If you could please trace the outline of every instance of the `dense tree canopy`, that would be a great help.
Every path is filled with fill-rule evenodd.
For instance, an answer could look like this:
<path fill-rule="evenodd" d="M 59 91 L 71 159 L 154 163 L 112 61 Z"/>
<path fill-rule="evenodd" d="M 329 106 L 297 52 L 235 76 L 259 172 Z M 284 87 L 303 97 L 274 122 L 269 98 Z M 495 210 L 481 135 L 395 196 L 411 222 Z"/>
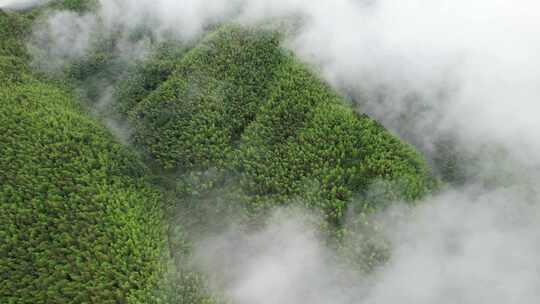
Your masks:
<path fill-rule="evenodd" d="M 168 77 L 158 85 L 151 83 L 155 90 L 144 94 L 124 94 L 122 99 L 132 110 L 128 112 L 135 129 L 135 143 L 144 150 L 166 170 L 202 171 L 214 168 L 235 173 L 242 198 L 248 209 L 272 206 L 300 199 L 309 205 L 324 210 L 330 221 L 339 222 L 351 201 L 364 206 L 374 207 L 379 203 L 398 200 L 412 201 L 424 195 L 433 185 L 433 181 L 423 160 L 413 147 L 401 141 L 367 116 L 355 113 L 338 94 L 316 76 L 312 70 L 280 46 L 281 34 L 256 27 L 251 28 L 229 25 L 221 28 L 207 37 L 183 56 L 172 70 L 167 66 L 163 69 Z"/>
<path fill-rule="evenodd" d="M 28 72 L 26 56 L 20 35 L 26 26 L 24 17 L 12 14 L 0 17 L 2 40 L 0 65 L 0 209 L 0 303 L 11 303 L 147 303 L 160 277 L 164 244 L 164 226 L 162 222 L 161 194 L 144 181 L 145 168 L 137 156 L 117 143 L 109 132 L 97 120 L 90 118 L 75 101 L 74 96 L 51 82 L 36 77 Z"/>
<path fill-rule="evenodd" d="M 214 303 L 204 292 L 204 278 L 189 268 L 190 242 L 196 235 L 194 227 L 214 225 L 206 217 L 224 217 L 229 211 L 237 217 L 253 218 L 274 207 L 299 203 L 321 213 L 333 232 L 341 230 L 347 214 L 363 214 L 397 200 L 412 202 L 428 193 L 436 184 L 423 159 L 413 147 L 392 134 L 371 118 L 352 109 L 342 96 L 320 79 L 315 71 L 281 46 L 284 34 L 261 26 L 224 25 L 188 46 L 175 41 L 161 41 L 153 45 L 149 57 L 127 65 L 115 47 L 115 35 L 96 36 L 92 49 L 84 56 L 68 64 L 57 79 L 32 70 L 25 44 L 37 12 L 0 14 L 0 206 L 0 303 Z M 134 132 L 129 145 L 121 145 L 98 117 L 92 117 L 88 108 L 93 103 L 83 102 L 73 87 L 86 89 L 85 100 L 100 99 L 103 84 L 114 86 L 113 109 L 118 111 L 118 119 L 125 119 Z M 46 9 L 90 10 L 97 4 L 92 1 L 52 1 Z"/>

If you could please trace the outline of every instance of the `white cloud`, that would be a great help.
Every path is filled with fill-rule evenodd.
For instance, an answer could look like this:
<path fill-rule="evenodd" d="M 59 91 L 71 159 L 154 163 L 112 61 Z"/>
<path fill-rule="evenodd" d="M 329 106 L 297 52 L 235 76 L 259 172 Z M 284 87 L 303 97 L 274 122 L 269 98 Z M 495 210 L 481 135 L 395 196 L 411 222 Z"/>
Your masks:
<path fill-rule="evenodd" d="M 200 267 L 216 280 L 216 288 L 223 289 L 238 303 L 396 303 L 540 303 L 537 253 L 540 249 L 540 235 L 537 185 L 540 160 L 540 68 L 539 2 L 531 0 L 504 1 L 500 0 L 375 0 L 371 1 L 335 0 L 250 0 L 226 1 L 116 0 L 104 1 L 99 15 L 107 26 L 118 24 L 133 28 L 145 20 L 153 20 L 156 32 L 174 31 L 181 39 L 190 39 L 200 34 L 208 24 L 222 20 L 235 19 L 242 22 L 257 22 L 267 18 L 299 15 L 305 18 L 304 27 L 286 43 L 300 57 L 319 66 L 325 78 L 337 88 L 349 90 L 364 97 L 360 108 L 400 132 L 406 132 L 427 146 L 439 136 L 439 130 L 448 130 L 457 135 L 465 150 L 479 151 L 484 144 L 504 148 L 506 155 L 502 157 L 510 165 L 507 171 L 499 171 L 501 155 L 482 155 L 486 165 L 480 166 L 501 176 L 512 172 L 514 188 L 489 189 L 471 184 L 468 189 L 453 189 L 429 199 L 402 220 L 388 224 L 387 236 L 393 248 L 390 263 L 367 279 L 343 270 L 331 262 L 334 254 L 318 240 L 311 227 L 295 217 L 282 220 L 279 215 L 263 231 L 245 234 L 234 229 L 223 235 L 214 236 L 199 244 L 198 258 Z M 52 47 L 84 53 L 85 46 L 77 40 L 93 30 L 92 18 L 81 17 L 77 20 L 90 26 L 79 26 L 77 39 L 71 41 L 61 12 L 50 18 L 53 31 Z M 413 108 L 411 96 L 421 97 L 427 108 L 426 112 L 414 116 L 410 126 L 401 125 L 399 118 Z M 380 216 L 384 219 L 392 216 L 392 210 Z"/>
<path fill-rule="evenodd" d="M 37 5 L 42 4 L 49 1 L 50 0 L 0 0 L 0 9 L 13 9 L 15 10 L 28 8 Z"/>

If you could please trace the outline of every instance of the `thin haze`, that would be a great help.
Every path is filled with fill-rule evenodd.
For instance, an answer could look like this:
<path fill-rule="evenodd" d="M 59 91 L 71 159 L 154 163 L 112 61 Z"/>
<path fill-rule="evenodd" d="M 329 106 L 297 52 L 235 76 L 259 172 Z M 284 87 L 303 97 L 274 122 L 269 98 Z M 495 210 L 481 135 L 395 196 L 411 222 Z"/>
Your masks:
<path fill-rule="evenodd" d="M 325 247 L 313 234 L 314 229 L 300 219 L 278 216 L 262 231 L 246 235 L 234 229 L 223 235 L 212 236 L 198 245 L 199 267 L 216 281 L 215 288 L 223 290 L 237 303 L 294 303 L 310 301 L 314 303 L 435 303 L 540 303 L 539 280 L 540 220 L 537 189 L 540 160 L 540 102 L 540 2 L 532 0 L 503 1 L 499 0 L 373 0 L 369 1 L 335 0 L 331 1 L 295 0 L 180 1 L 176 0 L 102 1 L 99 18 L 66 13 L 51 13 L 47 30 L 36 31 L 38 37 L 47 36 L 53 44 L 51 50 L 64 57 L 79 56 L 87 50 L 90 34 L 100 22 L 110 29 L 117 24 L 130 28 L 152 19 L 157 36 L 173 31 L 180 39 L 191 39 L 202 33 L 209 24 L 232 19 L 247 23 L 294 15 L 303 17 L 302 27 L 285 45 L 303 59 L 319 67 L 324 78 L 337 89 L 351 95 L 357 102 L 359 111 L 367 112 L 398 133 L 405 134 L 422 147 L 430 147 L 442 133 L 449 132 L 456 136 L 459 149 L 480 153 L 482 146 L 496 147 L 505 152 L 494 157 L 482 153 L 482 168 L 499 177 L 504 174 L 516 177 L 508 185 L 494 189 L 471 183 L 464 188 L 451 189 L 428 199 L 397 221 L 393 221 L 400 208 L 378 215 L 387 224 L 385 234 L 393 250 L 389 262 L 367 278 L 342 271 L 330 261 L 335 254 Z M 412 121 L 405 123 L 400 119 L 413 111 Z M 70 31 L 69 24 L 77 24 L 76 30 Z"/>
<path fill-rule="evenodd" d="M 25 9 L 48 2 L 50 0 L 0 0 L 0 9 L 7 9 L 16 10 Z"/>
<path fill-rule="evenodd" d="M 452 130 L 465 145 L 498 144 L 509 150 L 514 157 L 539 164 L 535 156 L 540 154 L 540 142 L 538 138 L 540 123 L 536 116 L 540 91 L 540 18 L 536 15 L 540 8 L 540 3 L 533 0 L 504 1 L 500 0 L 455 1 L 437 0 L 322 1 L 304 0 L 218 0 L 209 2 L 194 0 L 115 0 L 101 1 L 100 22 L 110 29 L 119 24 L 126 28 L 134 28 L 143 23 L 151 22 L 157 35 L 174 32 L 182 39 L 190 39 L 202 33 L 208 24 L 233 19 L 243 22 L 257 22 L 273 17 L 302 16 L 305 20 L 303 28 L 286 44 L 302 58 L 319 66 L 325 78 L 337 88 L 350 93 L 359 100 L 359 110 L 367 112 L 398 133 L 412 133 L 413 140 L 427 146 L 443 131 Z M 51 16 L 49 29 L 58 47 L 57 53 L 75 52 L 77 56 L 89 46 L 90 33 L 97 28 L 97 18 L 67 13 L 58 13 Z M 422 101 L 424 111 L 407 125 L 402 124 L 399 118 L 415 109 L 417 99 Z M 68 22 L 75 25 L 69 28 L 64 27 Z"/>
<path fill-rule="evenodd" d="M 281 211 L 276 212 L 264 229 L 257 232 L 246 233 L 234 228 L 220 236 L 214 236 L 200 243 L 196 251 L 198 267 L 213 278 L 212 285 L 216 290 L 224 291 L 237 304 L 259 303 L 263 304 L 284 303 L 346 304 L 350 303 L 383 304 L 397 303 L 416 304 L 488 303 L 492 304 L 533 303 L 540 301 L 540 292 L 537 287 L 540 281 L 537 253 L 540 249 L 539 206 L 530 206 L 531 195 L 522 189 L 506 189 L 479 195 L 466 192 L 449 191 L 421 204 L 413 210 L 397 207 L 380 214 L 382 222 L 386 221 L 384 234 L 391 245 L 392 257 L 384 267 L 367 276 L 347 270 L 335 262 L 336 253 L 326 248 L 313 232 L 314 228 L 304 215 L 300 216 Z"/>

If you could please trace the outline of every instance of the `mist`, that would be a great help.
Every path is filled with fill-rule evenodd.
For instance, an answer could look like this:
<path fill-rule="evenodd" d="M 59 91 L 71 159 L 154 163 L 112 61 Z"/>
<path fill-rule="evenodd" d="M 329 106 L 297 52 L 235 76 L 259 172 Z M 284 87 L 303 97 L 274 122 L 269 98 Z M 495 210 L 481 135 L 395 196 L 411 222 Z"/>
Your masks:
<path fill-rule="evenodd" d="M 256 23 L 273 18 L 296 16 L 304 21 L 301 28 L 290 37 L 285 45 L 303 59 L 319 68 L 324 78 L 345 94 L 351 96 L 360 111 L 372 115 L 395 132 L 425 149 L 427 153 L 441 133 L 450 132 L 458 138 L 459 144 L 476 149 L 485 144 L 499 144 L 516 158 L 531 162 L 531 155 L 540 153 L 540 142 L 536 139 L 540 129 L 540 121 L 536 119 L 537 101 L 540 94 L 540 39 L 538 32 L 540 22 L 535 13 L 540 7 L 536 1 L 522 0 L 515 2 L 480 0 L 473 3 L 463 0 L 451 1 L 396 0 L 360 1 L 347 0 L 329 1 L 283 0 L 270 1 L 257 0 L 213 1 L 209 3 L 195 0 L 185 1 L 114 0 L 102 2 L 96 16 L 73 16 L 63 12 L 51 13 L 47 27 L 38 32 L 40 37 L 48 35 L 53 57 L 79 56 L 92 45 L 89 38 L 96 29 L 113 31 L 120 26 L 125 29 L 134 29 L 143 25 L 149 25 L 157 38 L 173 35 L 182 40 L 196 39 L 209 26 L 220 22 L 233 21 L 244 23 Z M 125 50 L 145 47 L 124 42 Z M 68 22 L 76 26 L 66 28 Z"/>
<path fill-rule="evenodd" d="M 305 59 L 321 67 L 326 78 L 337 87 L 346 88 L 361 98 L 359 106 L 397 132 L 413 133 L 414 140 L 427 146 L 443 131 L 454 132 L 462 144 L 477 147 L 485 143 L 502 145 L 512 155 L 532 163 L 531 155 L 538 154 L 539 145 L 536 139 L 539 133 L 540 125 L 534 114 L 538 108 L 540 69 L 538 26 L 540 22 L 533 12 L 540 7 L 535 1 L 519 1 L 511 3 L 500 1 L 407 1 L 381 0 L 362 7 L 359 2 L 341 1 L 331 8 L 310 9 L 312 23 L 292 43 L 292 48 Z M 417 110 L 412 126 L 402 125 L 399 118 L 412 110 Z"/>
<path fill-rule="evenodd" d="M 325 246 L 322 236 L 317 233 L 316 224 L 321 220 L 308 211 L 299 209 L 279 209 L 274 211 L 261 229 L 248 231 L 233 225 L 222 234 L 214 235 L 200 241 L 195 248 L 195 266 L 210 278 L 210 286 L 221 293 L 234 303 L 259 303 L 263 304 L 278 303 L 348 303 L 361 297 L 366 290 L 367 285 L 361 284 L 366 281 L 355 271 L 346 269 L 336 261 L 334 252 Z"/>
<path fill-rule="evenodd" d="M 16 10 L 20 10 L 30 8 L 37 5 L 43 4 L 49 1 L 50 0 L 0 0 L 0 9 Z"/>
<path fill-rule="evenodd" d="M 262 230 L 248 232 L 235 226 L 220 235 L 214 235 L 199 243 L 196 252 L 196 265 L 212 279 L 210 286 L 228 296 L 233 303 L 332 303 L 336 304 L 355 303 L 403 303 L 407 304 L 440 303 L 487 303 L 496 304 L 519 303 L 535 303 L 540 301 L 540 292 L 536 287 L 540 282 L 537 253 L 540 249 L 540 210 L 536 202 L 538 193 L 530 193 L 522 189 L 502 189 L 488 193 L 475 193 L 476 189 L 469 188 L 444 192 L 435 198 L 422 202 L 414 209 L 399 204 L 384 212 L 374 215 L 384 228 L 381 234 L 388 242 L 392 252 L 390 260 L 368 276 L 337 262 L 341 255 L 328 247 L 315 231 L 314 218 L 306 215 L 308 211 L 277 210 Z"/>
<path fill-rule="evenodd" d="M 230 1 L 117 0 L 103 1 L 96 15 L 81 15 L 63 12 L 51 12 L 46 26 L 34 33 L 39 40 L 45 37 L 50 47 L 47 56 L 61 60 L 83 56 L 91 46 L 91 33 L 98 28 L 111 31 L 119 26 L 128 29 L 150 24 L 156 39 L 174 38 L 187 41 L 198 38 L 210 25 L 230 21 L 251 24 L 297 15 L 302 21 L 301 27 L 288 37 L 284 45 L 303 60 L 313 65 L 332 86 L 346 96 L 359 112 L 368 113 L 394 132 L 419 147 L 427 158 L 434 157 L 435 147 L 441 136 L 451 134 L 453 149 L 478 157 L 469 167 L 484 179 L 501 178 L 506 181 L 488 187 L 476 179 L 466 180 L 463 186 L 450 186 L 410 208 L 396 201 L 396 206 L 372 216 L 383 223 L 383 234 L 392 249 L 389 261 L 367 276 L 335 264 L 338 254 L 321 240 L 311 219 L 306 221 L 305 211 L 288 214 L 278 211 L 262 230 L 248 233 L 240 227 L 233 227 L 222 234 L 208 236 L 196 246 L 196 266 L 209 277 L 213 288 L 228 295 L 236 303 L 396 303 L 535 303 L 540 301 L 538 289 L 540 265 L 536 256 L 540 249 L 540 224 L 538 183 L 540 162 L 540 121 L 537 117 L 540 109 L 540 3 L 532 0 L 503 1 L 499 0 L 455 1 L 433 0 L 312 1 L 304 0 L 244 0 Z M 126 40 L 123 48 L 144 55 L 145 44 L 132 45 Z"/>
<path fill-rule="evenodd" d="M 531 193 L 522 189 L 500 189 L 489 193 L 473 194 L 466 189 L 462 192 L 447 192 L 427 202 L 414 211 L 412 215 L 392 225 L 386 233 L 392 244 L 392 260 L 374 276 L 375 285 L 366 303 L 393 303 L 397 301 L 405 303 L 536 303 L 540 298 L 540 294 L 535 286 L 539 283 L 538 271 L 540 270 L 535 254 L 540 248 L 540 237 L 538 223 L 539 210 L 536 203 L 539 193 Z"/>

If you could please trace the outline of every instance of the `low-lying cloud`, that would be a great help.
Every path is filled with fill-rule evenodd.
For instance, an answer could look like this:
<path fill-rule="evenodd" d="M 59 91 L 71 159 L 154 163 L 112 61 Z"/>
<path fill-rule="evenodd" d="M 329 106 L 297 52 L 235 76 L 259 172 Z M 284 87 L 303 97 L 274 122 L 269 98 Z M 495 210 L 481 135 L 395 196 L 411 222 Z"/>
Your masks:
<path fill-rule="evenodd" d="M 50 0 L 0 0 L 0 9 L 20 10 L 28 8 L 48 2 Z"/>
<path fill-rule="evenodd" d="M 496 304 L 540 302 L 540 294 L 538 290 L 540 265 L 536 254 L 540 249 L 540 210 L 536 203 L 539 194 L 517 189 L 503 189 L 488 193 L 477 193 L 475 189 L 450 190 L 422 203 L 414 209 L 398 206 L 375 216 L 384 228 L 383 234 L 391 247 L 391 255 L 388 262 L 367 276 L 346 268 L 336 261 L 337 253 L 327 248 L 317 235 L 311 221 L 306 220 L 306 210 L 299 215 L 281 210 L 276 212 L 264 229 L 250 232 L 237 228 L 200 242 L 195 253 L 198 267 L 213 280 L 215 289 L 227 295 L 235 303 L 276 303 L 291 304 L 308 302 L 341 304 L 352 303 L 380 304 L 393 303 L 415 304 L 487 303 Z"/>
<path fill-rule="evenodd" d="M 461 144 L 476 147 L 495 143 L 504 147 L 517 157 L 531 163 L 531 155 L 540 155 L 540 141 L 536 140 L 540 130 L 540 121 L 536 117 L 540 92 L 540 39 L 537 34 L 540 23 L 536 13 L 540 8 L 540 4 L 533 0 L 503 1 L 481 0 L 473 2 L 462 0 L 450 1 L 396 0 L 339 0 L 335 1 L 281 0 L 270 1 L 258 0 L 211 1 L 185 0 L 179 1 L 169 0 L 101 1 L 97 15 L 81 16 L 76 21 L 65 13 L 52 13 L 49 22 L 50 45 L 59 49 L 59 53 L 72 52 L 75 56 L 90 46 L 87 39 L 97 26 L 111 30 L 136 28 L 142 25 L 150 26 L 157 37 L 168 37 L 172 34 L 178 39 L 194 39 L 210 25 L 231 20 L 250 23 L 295 15 L 304 20 L 301 27 L 286 45 L 302 58 L 318 66 L 325 78 L 337 88 L 353 96 L 359 104 L 359 109 L 374 116 L 390 128 L 420 145 L 429 148 L 441 133 L 449 132 L 457 136 Z M 540 159 L 533 156 L 535 162 L 540 164 Z"/>
<path fill-rule="evenodd" d="M 116 0 L 102 1 L 96 16 L 52 11 L 45 28 L 36 30 L 36 39 L 47 37 L 48 52 L 59 58 L 79 57 L 91 47 L 91 33 L 96 30 L 132 29 L 149 24 L 158 40 L 167 37 L 184 40 L 194 39 L 213 24 L 232 20 L 244 23 L 257 23 L 273 18 L 296 16 L 303 19 L 302 26 L 283 44 L 304 60 L 315 65 L 327 81 L 354 101 L 359 111 L 368 113 L 394 131 L 418 145 L 429 157 L 437 140 L 444 134 L 451 134 L 457 150 L 473 154 L 479 159 L 471 165 L 481 175 L 508 181 L 491 187 L 468 180 L 464 188 L 448 189 L 427 199 L 412 210 L 397 207 L 376 216 L 386 224 L 384 234 L 392 249 L 388 263 L 367 277 L 343 268 L 335 263 L 336 254 L 320 241 L 313 226 L 303 217 L 277 214 L 262 231 L 247 233 L 238 228 L 210 237 L 198 244 L 196 263 L 211 279 L 216 290 L 222 290 L 237 303 L 396 303 L 540 303 L 538 288 L 540 265 L 536 256 L 540 249 L 540 230 L 538 182 L 540 162 L 540 120 L 536 117 L 540 109 L 540 34 L 539 2 L 531 0 L 504 1 L 500 0 L 455 1 L 435 0 L 318 0 L 239 0 L 233 1 Z"/>

